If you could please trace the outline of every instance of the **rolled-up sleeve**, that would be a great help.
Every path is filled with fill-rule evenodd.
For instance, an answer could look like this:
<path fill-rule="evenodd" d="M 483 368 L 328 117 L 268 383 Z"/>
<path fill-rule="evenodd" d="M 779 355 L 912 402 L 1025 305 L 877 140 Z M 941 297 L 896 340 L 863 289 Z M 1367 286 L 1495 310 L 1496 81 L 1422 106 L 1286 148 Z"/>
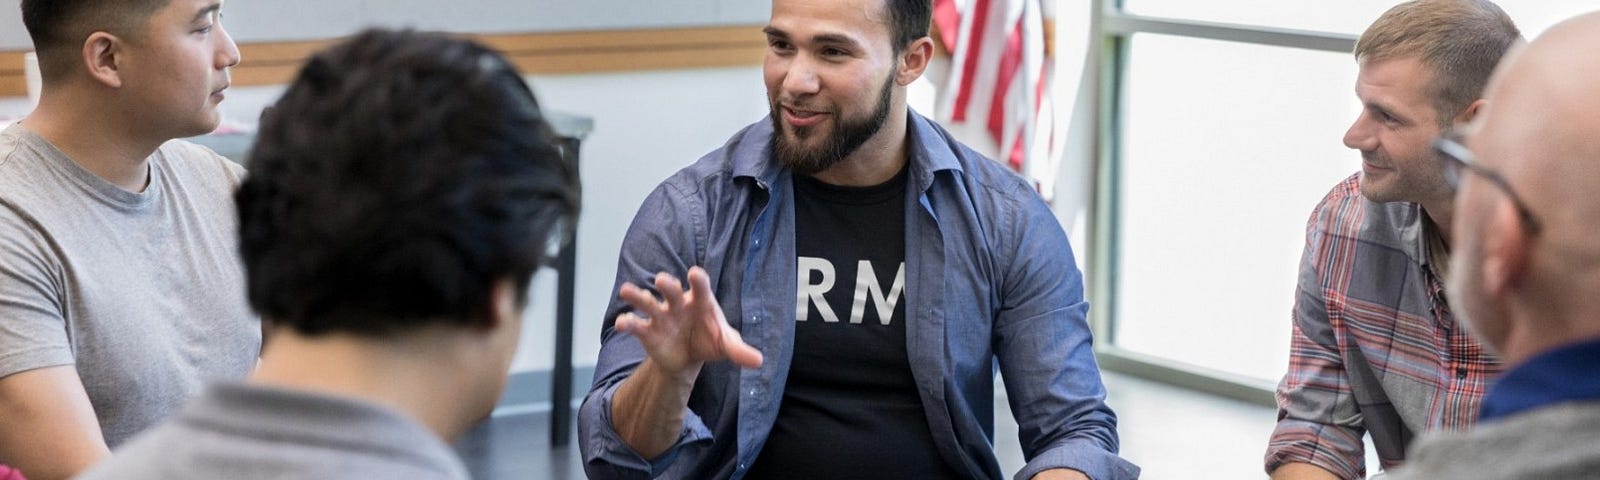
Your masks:
<path fill-rule="evenodd" d="M 645 459 L 623 441 L 617 433 L 611 419 L 611 402 L 617 388 L 622 383 L 619 378 L 591 392 L 580 410 L 580 443 L 584 457 L 586 475 L 592 479 L 640 479 L 657 477 L 673 463 L 682 447 L 689 444 L 711 439 L 710 432 L 700 417 L 690 411 L 686 411 L 683 429 L 674 445 L 655 459 Z"/>
<path fill-rule="evenodd" d="M 1271 473 L 1286 463 L 1305 463 L 1319 467 L 1344 478 L 1363 478 L 1365 473 L 1362 418 L 1338 345 L 1338 339 L 1330 322 L 1320 276 L 1324 238 L 1315 213 L 1307 231 L 1307 246 L 1302 258 L 1294 309 L 1289 368 L 1277 389 L 1278 421 L 1270 439 L 1265 459 L 1265 471 Z"/>
<path fill-rule="evenodd" d="M 645 459 L 620 438 L 612 419 L 612 401 L 617 389 L 647 356 L 637 337 L 615 330 L 615 318 L 632 309 L 614 291 L 604 317 L 601 346 L 594 381 L 578 413 L 579 443 L 587 476 L 592 479 L 643 479 L 658 476 L 673 463 L 684 446 L 711 439 L 711 433 L 700 417 L 686 408 L 684 426 L 675 444 L 655 459 Z M 670 181 L 661 185 L 646 198 L 627 233 L 622 246 L 614 289 L 626 281 L 653 290 L 653 279 L 657 272 L 668 272 L 682 277 L 698 256 L 697 247 L 701 208 L 692 207 L 693 197 L 685 194 Z"/>
<path fill-rule="evenodd" d="M 1118 455 L 1119 443 L 1114 412 L 1104 403 L 1106 393 L 1093 353 L 1092 336 L 1086 317 L 1089 307 L 1083 297 L 1082 276 L 1077 267 L 1065 233 L 1048 209 L 1034 197 L 1015 212 L 1017 218 L 1008 219 L 1015 230 L 1009 246 L 1015 253 L 1006 263 L 1000 311 L 995 323 L 996 352 L 1007 391 L 1007 397 L 1019 426 L 1019 439 L 1028 463 L 1015 475 L 1018 480 L 1028 480 L 1040 472 L 1055 468 L 1079 470 L 1095 480 L 1138 479 L 1140 469 Z"/>

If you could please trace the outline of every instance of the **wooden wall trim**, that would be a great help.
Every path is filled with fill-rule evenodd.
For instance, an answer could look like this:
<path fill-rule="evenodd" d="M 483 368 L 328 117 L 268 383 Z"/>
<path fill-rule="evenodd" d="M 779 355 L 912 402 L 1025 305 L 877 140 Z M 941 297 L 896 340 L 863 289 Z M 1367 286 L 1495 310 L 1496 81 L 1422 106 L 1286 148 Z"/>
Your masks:
<path fill-rule="evenodd" d="M 525 74 L 569 74 L 701 68 L 760 64 L 766 43 L 758 25 L 689 28 L 616 30 L 468 35 L 502 52 Z M 289 83 L 303 61 L 313 53 L 333 43 L 335 39 L 313 41 L 249 43 L 239 45 L 243 62 L 232 71 L 234 86 L 276 85 Z M 22 51 L 0 51 L 0 96 L 23 96 L 26 90 L 22 69 Z"/>
<path fill-rule="evenodd" d="M 26 92 L 26 83 L 23 71 L 23 58 L 25 51 L 0 51 L 0 96 L 24 96 Z"/>

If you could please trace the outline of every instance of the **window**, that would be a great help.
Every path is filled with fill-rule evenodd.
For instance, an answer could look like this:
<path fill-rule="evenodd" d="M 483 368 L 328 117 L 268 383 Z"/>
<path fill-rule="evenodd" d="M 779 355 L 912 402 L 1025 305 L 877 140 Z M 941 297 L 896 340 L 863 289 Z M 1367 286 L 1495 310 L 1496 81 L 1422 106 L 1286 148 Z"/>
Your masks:
<path fill-rule="evenodd" d="M 1360 110 L 1353 93 L 1357 65 L 1350 54 L 1357 34 L 1397 1 L 1376 0 L 1318 1 L 1308 0 L 1096 0 L 1103 38 L 1100 138 L 1092 292 L 1103 360 L 1110 369 L 1149 373 L 1165 380 L 1268 403 L 1271 389 L 1286 368 L 1294 287 L 1307 219 L 1315 205 L 1334 184 L 1359 170 L 1359 154 L 1342 146 L 1342 135 Z M 1499 2 L 1530 39 L 1558 21 L 1594 8 L 1592 0 L 1507 0 Z"/>
<path fill-rule="evenodd" d="M 1344 54 L 1163 35 L 1135 34 L 1131 38 L 1125 84 L 1117 200 L 1121 206 L 1118 285 L 1115 289 L 1118 319 L 1113 337 L 1119 347 L 1268 381 L 1282 375 L 1286 360 L 1296 262 L 1310 209 L 1333 185 L 1359 168 L 1339 140 L 1358 107 L 1349 92 L 1356 70 Z"/>

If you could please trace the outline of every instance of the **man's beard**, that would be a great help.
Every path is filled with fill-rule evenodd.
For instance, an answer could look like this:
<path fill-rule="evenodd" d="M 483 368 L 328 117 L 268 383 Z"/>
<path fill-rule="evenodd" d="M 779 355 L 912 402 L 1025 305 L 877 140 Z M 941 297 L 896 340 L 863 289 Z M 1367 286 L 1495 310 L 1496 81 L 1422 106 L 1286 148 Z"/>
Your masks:
<path fill-rule="evenodd" d="M 830 168 L 857 150 L 881 129 L 888 119 L 894 76 L 892 70 L 881 88 L 875 111 L 865 119 L 853 121 L 837 113 L 833 127 L 826 142 L 817 148 L 807 148 L 797 143 L 791 143 L 785 131 L 780 109 L 776 99 L 769 102 L 770 116 L 774 132 L 772 143 L 772 153 L 780 163 L 800 175 L 812 175 Z M 818 133 L 799 130 L 794 132 L 796 137 L 803 138 Z"/>

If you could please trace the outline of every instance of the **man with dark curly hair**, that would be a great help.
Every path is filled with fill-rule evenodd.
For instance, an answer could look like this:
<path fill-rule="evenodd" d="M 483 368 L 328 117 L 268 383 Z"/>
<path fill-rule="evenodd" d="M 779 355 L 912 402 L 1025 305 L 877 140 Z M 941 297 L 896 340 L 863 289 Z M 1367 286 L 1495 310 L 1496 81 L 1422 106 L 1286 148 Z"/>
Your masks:
<path fill-rule="evenodd" d="M 249 301 L 272 327 L 259 369 L 245 383 L 215 384 L 170 422 L 129 443 L 84 479 L 468 478 L 463 465 L 447 444 L 490 413 L 500 394 L 517 343 L 529 280 L 576 217 L 579 202 L 574 165 L 564 158 L 531 92 L 511 65 L 484 46 L 443 34 L 375 30 L 361 33 L 313 57 L 264 120 L 252 157 L 252 173 L 236 195 Z"/>

